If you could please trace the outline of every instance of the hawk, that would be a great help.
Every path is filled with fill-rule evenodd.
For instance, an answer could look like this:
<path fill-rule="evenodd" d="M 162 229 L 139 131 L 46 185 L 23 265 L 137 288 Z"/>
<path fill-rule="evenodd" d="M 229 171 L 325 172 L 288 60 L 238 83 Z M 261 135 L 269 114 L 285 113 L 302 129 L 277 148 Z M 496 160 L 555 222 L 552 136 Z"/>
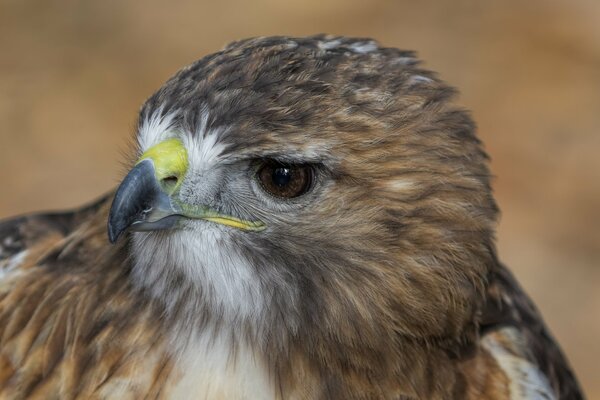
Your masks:
<path fill-rule="evenodd" d="M 0 399 L 579 399 L 583 397 L 572 371 L 531 301 L 497 257 L 493 238 L 498 210 L 492 194 L 487 159 L 468 113 L 452 103 L 455 91 L 431 72 L 421 68 L 413 52 L 383 47 L 373 40 L 320 35 L 304 38 L 270 37 L 238 41 L 182 69 L 142 105 L 136 130 L 137 146 L 131 149 L 130 169 L 117 189 L 94 203 L 71 212 L 22 216 L 1 223 L 0 338 Z"/>

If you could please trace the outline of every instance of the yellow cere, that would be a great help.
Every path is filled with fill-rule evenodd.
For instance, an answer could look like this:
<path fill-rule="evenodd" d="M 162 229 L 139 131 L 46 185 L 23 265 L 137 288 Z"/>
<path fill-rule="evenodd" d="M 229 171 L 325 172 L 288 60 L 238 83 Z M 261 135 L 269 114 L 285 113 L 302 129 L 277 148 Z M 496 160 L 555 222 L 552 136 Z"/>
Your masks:
<path fill-rule="evenodd" d="M 177 183 L 173 191 L 181 184 L 188 168 L 188 157 L 187 152 L 182 142 L 178 139 L 173 138 L 164 141 L 150 148 L 144 152 L 138 161 L 138 163 L 146 159 L 151 159 L 154 165 L 156 178 L 160 181 L 169 177 L 177 177 Z"/>

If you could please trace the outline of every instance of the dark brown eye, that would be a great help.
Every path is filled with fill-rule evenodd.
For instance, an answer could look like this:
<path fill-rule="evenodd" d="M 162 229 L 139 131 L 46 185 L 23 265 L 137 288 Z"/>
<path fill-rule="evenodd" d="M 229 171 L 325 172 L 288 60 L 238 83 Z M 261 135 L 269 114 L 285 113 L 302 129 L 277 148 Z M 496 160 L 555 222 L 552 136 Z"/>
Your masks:
<path fill-rule="evenodd" d="M 309 190 L 312 183 L 313 175 L 313 170 L 309 165 L 303 164 L 284 164 L 276 162 L 266 162 L 259 170 L 257 176 L 260 183 L 264 190 L 273 196 L 287 199 L 297 197 L 305 193 Z"/>

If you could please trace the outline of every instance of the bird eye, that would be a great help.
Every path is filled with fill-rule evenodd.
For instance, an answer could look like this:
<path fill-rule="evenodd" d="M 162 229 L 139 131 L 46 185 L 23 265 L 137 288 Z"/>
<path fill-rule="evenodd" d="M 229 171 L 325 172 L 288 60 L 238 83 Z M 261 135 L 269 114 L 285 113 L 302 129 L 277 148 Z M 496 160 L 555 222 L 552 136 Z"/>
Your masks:
<path fill-rule="evenodd" d="M 268 193 L 273 196 L 286 199 L 295 198 L 307 192 L 311 186 L 313 178 L 313 171 L 309 164 L 284 164 L 273 161 L 266 162 L 258 171 L 257 177 L 263 189 Z"/>

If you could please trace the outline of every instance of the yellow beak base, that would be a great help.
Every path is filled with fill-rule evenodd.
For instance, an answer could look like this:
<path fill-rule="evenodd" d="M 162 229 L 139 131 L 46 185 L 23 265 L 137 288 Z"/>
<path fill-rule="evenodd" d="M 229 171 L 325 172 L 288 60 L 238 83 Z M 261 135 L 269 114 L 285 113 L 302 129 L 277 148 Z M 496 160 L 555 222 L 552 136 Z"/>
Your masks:
<path fill-rule="evenodd" d="M 188 154 L 182 142 L 178 139 L 168 139 L 150 148 L 142 154 L 136 165 L 142 161 L 148 159 L 152 160 L 154 165 L 156 180 L 165 186 L 166 191 L 171 195 L 180 186 L 188 169 Z"/>

